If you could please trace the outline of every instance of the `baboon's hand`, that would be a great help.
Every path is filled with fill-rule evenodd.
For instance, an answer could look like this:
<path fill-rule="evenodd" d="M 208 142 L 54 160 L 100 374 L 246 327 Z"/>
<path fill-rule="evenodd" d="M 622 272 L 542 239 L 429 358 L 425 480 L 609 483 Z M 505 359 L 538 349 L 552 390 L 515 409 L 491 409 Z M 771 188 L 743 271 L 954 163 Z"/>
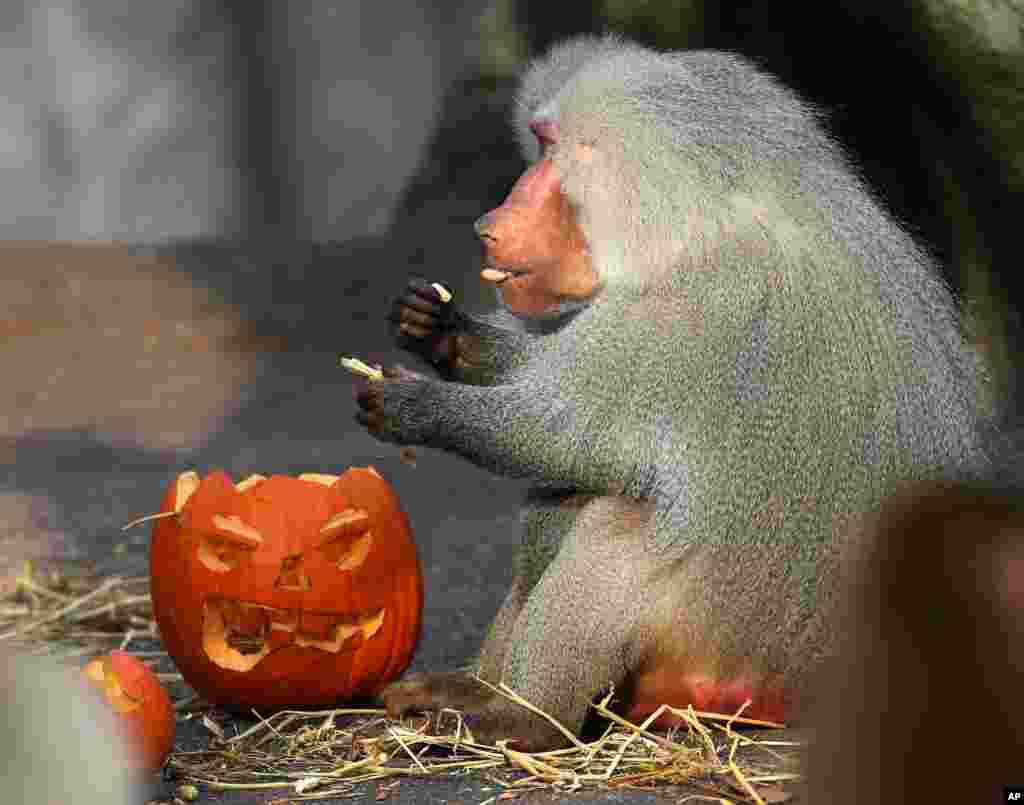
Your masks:
<path fill-rule="evenodd" d="M 563 747 L 568 740 L 548 722 L 525 709 L 495 696 L 469 674 L 462 672 L 435 672 L 411 675 L 384 688 L 380 695 L 391 718 L 400 718 L 408 713 L 429 711 L 436 713 L 448 708 L 460 711 L 464 725 L 470 729 L 475 740 L 482 744 L 493 745 L 500 740 L 509 740 L 513 748 L 528 752 L 537 752 Z"/>
<path fill-rule="evenodd" d="M 432 438 L 436 429 L 436 406 L 429 401 L 436 396 L 429 393 L 439 382 L 397 365 L 383 370 L 383 379 L 365 381 L 355 398 L 359 409 L 355 419 L 380 440 L 406 445 L 427 444 Z"/>
<path fill-rule="evenodd" d="M 453 301 L 443 302 L 440 292 L 423 278 L 413 277 L 409 281 L 405 289 L 395 300 L 387 317 L 393 324 L 393 331 L 398 347 L 418 355 L 443 371 L 450 370 L 454 362 L 456 345 L 454 334 L 455 309 Z"/>
<path fill-rule="evenodd" d="M 447 671 L 412 674 L 388 685 L 381 691 L 380 696 L 391 718 L 398 719 L 411 712 L 435 711 L 450 708 L 466 711 L 482 709 L 493 698 L 493 694 L 470 674 L 464 671 Z"/>

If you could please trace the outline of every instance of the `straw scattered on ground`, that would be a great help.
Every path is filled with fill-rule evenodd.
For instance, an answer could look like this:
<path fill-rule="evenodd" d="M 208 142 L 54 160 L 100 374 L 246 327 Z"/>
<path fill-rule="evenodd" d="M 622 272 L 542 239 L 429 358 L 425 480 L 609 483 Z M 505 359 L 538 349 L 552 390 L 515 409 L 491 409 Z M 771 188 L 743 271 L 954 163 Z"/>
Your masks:
<path fill-rule="evenodd" d="M 89 562 L 49 560 L 40 567 L 35 561 L 26 561 L 21 572 L 6 580 L 0 600 L 0 645 L 34 653 L 56 654 L 63 658 L 98 655 L 116 648 L 128 650 L 135 639 L 160 640 L 152 612 L 148 577 L 97 576 Z"/>
<path fill-rule="evenodd" d="M 342 708 L 317 711 L 283 711 L 264 717 L 254 712 L 252 725 L 184 694 L 176 703 L 180 719 L 200 719 L 209 736 L 207 749 L 173 753 L 167 763 L 181 781 L 220 790 L 280 792 L 281 801 L 315 800 L 355 794 L 362 783 L 377 781 L 376 798 L 381 799 L 404 778 L 456 774 L 478 774 L 493 785 L 493 802 L 505 799 L 524 789 L 541 788 L 575 791 L 590 787 L 643 787 L 677 784 L 693 794 L 686 801 L 778 803 L 788 800 L 797 762 L 797 744 L 734 729 L 778 726 L 733 715 L 710 714 L 664 707 L 641 724 L 632 724 L 608 709 L 614 690 L 594 707 L 609 724 L 599 739 L 585 743 L 566 731 L 573 744 L 564 750 L 530 754 L 518 752 L 501 742 L 496 746 L 477 744 L 456 710 L 398 721 L 388 719 L 383 710 Z M 131 652 L 148 664 L 170 667 L 154 622 L 147 577 L 101 577 L 80 566 L 51 565 L 44 570 L 28 562 L 0 600 L 0 643 L 36 653 L 49 653 L 81 664 L 116 647 Z M 664 710 L 682 717 L 686 725 L 666 734 L 647 729 Z M 159 673 L 160 680 L 174 689 L 185 689 L 177 673 Z M 504 685 L 494 691 L 544 716 Z"/>
<path fill-rule="evenodd" d="M 666 734 L 651 732 L 645 728 L 661 711 L 637 726 L 607 710 L 611 694 L 594 707 L 610 722 L 600 739 L 587 743 L 575 740 L 570 748 L 534 754 L 518 752 L 501 742 L 496 746 L 477 744 L 456 710 L 395 722 L 378 710 L 283 711 L 259 720 L 240 734 L 229 735 L 222 725 L 205 716 L 204 722 L 211 734 L 208 750 L 176 753 L 171 764 L 188 780 L 217 789 L 280 791 L 281 796 L 308 800 L 351 795 L 360 784 L 378 780 L 378 799 L 387 788 L 386 780 L 397 786 L 406 777 L 477 773 L 493 783 L 496 800 L 505 792 L 552 787 L 569 792 L 589 787 L 643 787 L 683 783 L 713 802 L 779 803 L 791 798 L 783 785 L 796 779 L 791 758 L 792 742 L 764 740 L 734 731 L 735 719 L 673 710 L 686 719 L 686 727 Z M 499 693 L 528 706 L 505 686 Z M 748 750 L 741 762 L 738 755 L 741 748 Z"/>

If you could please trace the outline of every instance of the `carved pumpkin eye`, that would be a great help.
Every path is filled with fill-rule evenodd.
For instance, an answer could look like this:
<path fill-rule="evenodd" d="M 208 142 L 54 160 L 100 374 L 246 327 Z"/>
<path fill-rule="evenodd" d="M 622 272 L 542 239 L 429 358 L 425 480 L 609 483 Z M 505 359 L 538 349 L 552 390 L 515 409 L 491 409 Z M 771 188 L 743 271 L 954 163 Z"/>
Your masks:
<path fill-rule="evenodd" d="M 374 469 L 350 469 L 342 475 L 251 476 L 235 485 L 225 473 L 217 471 L 200 480 L 196 472 L 182 473 L 165 496 L 162 511 L 170 513 L 154 523 L 151 553 L 151 590 L 155 614 L 165 645 L 186 680 L 210 701 L 230 707 L 271 709 L 287 706 L 326 706 L 357 695 L 371 695 L 400 674 L 410 661 L 419 636 L 422 601 L 422 580 L 411 532 L 392 489 Z"/>
<path fill-rule="evenodd" d="M 260 547 L 264 540 L 257 530 L 247 525 L 236 516 L 213 515 L 212 521 L 216 530 L 201 536 L 198 551 L 198 560 L 215 572 L 227 572 L 238 567 L 240 553 L 250 552 Z"/>
<path fill-rule="evenodd" d="M 321 529 L 320 536 L 323 540 L 318 548 L 324 556 L 341 570 L 351 570 L 363 564 L 366 560 L 373 545 L 373 536 L 369 528 L 371 519 L 365 510 L 355 509 L 347 509 L 332 517 Z"/>

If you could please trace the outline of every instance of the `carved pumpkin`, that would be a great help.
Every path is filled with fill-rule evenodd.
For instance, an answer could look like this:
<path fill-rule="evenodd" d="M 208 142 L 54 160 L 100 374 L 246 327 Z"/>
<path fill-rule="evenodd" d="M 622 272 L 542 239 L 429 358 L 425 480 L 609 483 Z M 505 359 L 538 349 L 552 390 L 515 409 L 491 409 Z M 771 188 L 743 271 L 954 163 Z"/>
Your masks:
<path fill-rule="evenodd" d="M 210 701 L 233 708 L 270 710 L 296 706 L 327 706 L 355 696 L 372 695 L 407 668 L 419 637 L 422 602 L 422 582 L 416 551 L 407 520 L 390 485 L 372 467 L 350 469 L 342 475 L 251 476 L 235 485 L 223 471 L 215 471 L 201 481 L 195 472 L 182 473 L 163 499 L 162 511 L 177 513 L 154 524 L 151 551 L 151 591 L 155 616 L 168 651 L 187 682 Z"/>
<path fill-rule="evenodd" d="M 172 750 L 176 727 L 173 708 L 169 696 L 151 669 L 135 657 L 118 649 L 108 655 L 93 660 L 82 669 L 82 675 L 117 715 L 117 720 L 141 770 L 153 770 L 161 768 L 167 755 Z"/>

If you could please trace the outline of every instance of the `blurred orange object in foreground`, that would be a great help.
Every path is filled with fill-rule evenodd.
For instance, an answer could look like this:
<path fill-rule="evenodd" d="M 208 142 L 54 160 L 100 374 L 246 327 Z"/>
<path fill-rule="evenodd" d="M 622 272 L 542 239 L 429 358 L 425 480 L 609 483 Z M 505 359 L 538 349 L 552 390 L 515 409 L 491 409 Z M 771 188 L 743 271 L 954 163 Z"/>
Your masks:
<path fill-rule="evenodd" d="M 102 693 L 102 699 L 112 708 L 137 759 L 141 770 L 154 770 L 161 768 L 167 755 L 173 747 L 175 728 L 174 712 L 169 696 L 151 669 L 136 658 L 121 650 L 115 650 L 108 655 L 93 660 L 82 669 L 83 676 Z"/>

